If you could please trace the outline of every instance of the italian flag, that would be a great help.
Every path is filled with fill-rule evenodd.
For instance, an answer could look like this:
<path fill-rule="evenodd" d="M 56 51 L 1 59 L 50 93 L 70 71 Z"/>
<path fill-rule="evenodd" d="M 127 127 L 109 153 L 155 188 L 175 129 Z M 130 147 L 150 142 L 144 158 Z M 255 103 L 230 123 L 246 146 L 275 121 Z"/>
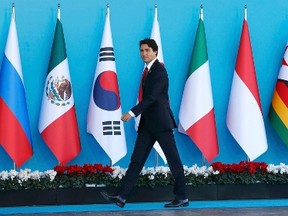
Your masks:
<path fill-rule="evenodd" d="M 200 150 L 209 163 L 211 161 L 219 154 L 218 145 L 216 127 L 214 109 L 211 86 L 209 65 L 208 58 L 203 17 L 201 16 L 199 22 L 190 65 L 186 82 L 183 93 L 179 116 L 179 125 L 178 130 L 182 133 L 187 134 Z"/>
<path fill-rule="evenodd" d="M 288 54 L 287 47 L 288 49 L 288 44 L 286 44 L 286 49 L 282 62 L 282 66 L 279 73 L 271 105 L 269 112 L 269 118 L 274 128 L 286 146 L 288 146 Z"/>
<path fill-rule="evenodd" d="M 61 165 L 64 165 L 77 156 L 81 149 L 75 110 L 74 101 L 67 57 L 64 36 L 61 21 L 57 19 L 56 27 L 52 49 L 49 65 L 48 72 L 46 79 L 42 100 L 38 129 L 42 137 Z"/>

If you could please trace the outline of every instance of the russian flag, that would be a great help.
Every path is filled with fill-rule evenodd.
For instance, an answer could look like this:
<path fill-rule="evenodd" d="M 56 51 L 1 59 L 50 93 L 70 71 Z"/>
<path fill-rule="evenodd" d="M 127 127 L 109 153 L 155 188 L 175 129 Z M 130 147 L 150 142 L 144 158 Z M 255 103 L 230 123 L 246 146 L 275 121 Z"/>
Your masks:
<path fill-rule="evenodd" d="M 14 15 L 13 12 L 11 19 L 9 31 L 4 55 L 0 72 L 0 143 L 18 167 L 22 166 L 33 154 L 30 129 L 26 102 L 25 89 L 23 79 L 22 71 L 16 26 Z"/>

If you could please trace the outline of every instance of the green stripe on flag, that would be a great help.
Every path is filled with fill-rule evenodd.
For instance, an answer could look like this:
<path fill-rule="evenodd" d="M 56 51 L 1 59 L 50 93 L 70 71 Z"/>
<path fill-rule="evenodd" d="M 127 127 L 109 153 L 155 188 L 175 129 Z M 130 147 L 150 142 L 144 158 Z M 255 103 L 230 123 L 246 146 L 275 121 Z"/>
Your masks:
<path fill-rule="evenodd" d="M 273 126 L 277 133 L 285 144 L 286 145 L 288 146 L 288 131 L 286 127 L 279 117 L 275 111 L 271 105 L 271 107 L 269 111 L 269 115 L 268 115 L 271 122 Z"/>
<path fill-rule="evenodd" d="M 198 25 L 197 33 L 196 34 L 195 43 L 193 49 L 192 56 L 190 64 L 188 73 L 188 77 L 196 70 L 208 60 L 208 57 L 206 43 L 205 32 L 204 23 L 202 19 L 200 19 Z"/>
<path fill-rule="evenodd" d="M 65 46 L 65 42 L 62 25 L 58 18 L 57 20 L 56 27 L 52 48 L 49 65 L 48 69 L 48 73 L 51 71 L 59 64 L 64 60 L 68 57 L 67 56 Z"/>

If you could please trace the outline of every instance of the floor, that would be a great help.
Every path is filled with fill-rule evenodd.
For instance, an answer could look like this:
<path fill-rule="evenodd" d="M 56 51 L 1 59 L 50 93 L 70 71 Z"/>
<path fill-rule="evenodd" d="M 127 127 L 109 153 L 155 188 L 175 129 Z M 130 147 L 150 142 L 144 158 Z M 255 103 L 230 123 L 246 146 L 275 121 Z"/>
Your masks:
<path fill-rule="evenodd" d="M 186 209 L 188 210 L 182 208 L 178 210 L 163 210 L 141 211 L 123 211 L 101 212 L 86 212 L 78 213 L 80 212 L 68 213 L 46 213 L 24 214 L 11 214 L 9 215 L 20 216 L 33 215 L 38 216 L 36 215 L 57 216 L 97 216 L 152 216 L 150 215 L 157 216 L 201 216 L 231 216 L 287 216 L 288 212 L 288 207 L 278 207 L 272 208 L 233 208 L 197 209 Z"/>
<path fill-rule="evenodd" d="M 189 206 L 185 207 L 168 209 L 163 207 L 165 202 L 128 203 L 127 203 L 123 209 L 113 204 L 99 204 L 77 205 L 66 205 L 44 206 L 29 206 L 7 207 L 0 207 L 0 215 L 23 216 L 38 216 L 42 215 L 47 216 L 152 216 L 211 216 L 284 216 L 288 216 L 288 199 L 265 199 L 261 200 L 236 200 L 214 201 L 190 201 Z"/>

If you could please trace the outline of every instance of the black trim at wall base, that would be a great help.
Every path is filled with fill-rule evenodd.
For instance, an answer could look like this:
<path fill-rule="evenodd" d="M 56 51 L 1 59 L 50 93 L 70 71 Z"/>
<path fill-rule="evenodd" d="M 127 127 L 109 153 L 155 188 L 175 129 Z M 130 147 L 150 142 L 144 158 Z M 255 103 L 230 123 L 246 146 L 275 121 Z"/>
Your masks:
<path fill-rule="evenodd" d="M 77 204 L 102 204 L 107 202 L 102 197 L 100 193 L 101 190 L 105 190 L 108 192 L 114 192 L 116 188 L 102 187 L 86 187 L 84 188 L 64 188 L 53 190 L 36 190 L 0 191 L 0 206 L 19 206 L 52 205 Z M 197 187 L 187 185 L 186 188 L 187 192 L 187 196 L 191 201 L 196 200 L 229 200 L 252 199 L 265 199 L 288 198 L 288 184 L 276 184 L 272 185 L 268 184 L 252 184 L 246 185 L 228 184 L 226 185 L 204 185 Z M 173 191 L 173 186 L 163 186 L 165 187 L 145 188 L 135 188 L 128 198 L 126 202 L 157 202 L 170 201 L 174 198 Z"/>

